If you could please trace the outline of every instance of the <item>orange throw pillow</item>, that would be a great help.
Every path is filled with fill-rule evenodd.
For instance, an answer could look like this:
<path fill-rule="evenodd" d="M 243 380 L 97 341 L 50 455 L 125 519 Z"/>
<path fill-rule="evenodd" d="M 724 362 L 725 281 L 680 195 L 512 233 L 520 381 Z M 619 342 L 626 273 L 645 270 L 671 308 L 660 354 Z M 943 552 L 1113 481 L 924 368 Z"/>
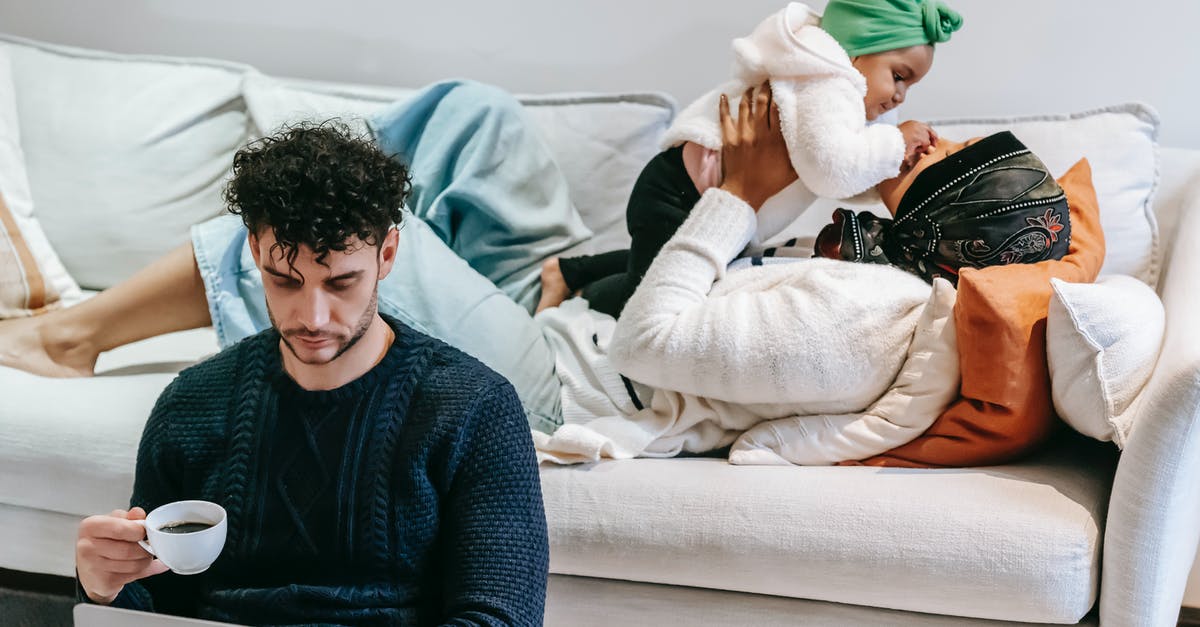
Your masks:
<path fill-rule="evenodd" d="M 850 464 L 907 467 L 957 467 L 1001 464 L 1025 455 L 1047 439 L 1058 425 L 1052 406 L 1046 351 L 1046 321 L 1051 293 L 1050 278 L 1073 282 L 1094 282 L 1105 257 L 1105 245 L 1089 163 L 1083 158 L 1058 180 L 1067 195 L 1071 224 L 1071 242 L 1065 258 L 1032 264 L 995 266 L 981 269 L 963 269 L 959 278 L 955 317 L 962 377 L 961 396 L 918 438 L 883 454 Z"/>

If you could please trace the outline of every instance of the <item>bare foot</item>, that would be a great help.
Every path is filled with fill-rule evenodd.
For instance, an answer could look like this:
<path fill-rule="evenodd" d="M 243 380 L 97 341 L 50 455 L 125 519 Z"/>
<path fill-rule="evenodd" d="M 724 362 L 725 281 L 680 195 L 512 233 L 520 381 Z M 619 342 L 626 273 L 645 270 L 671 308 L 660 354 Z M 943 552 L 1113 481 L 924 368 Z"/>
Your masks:
<path fill-rule="evenodd" d="M 555 257 L 544 261 L 541 272 L 541 282 L 542 292 L 535 313 L 551 307 L 557 307 L 570 296 L 570 291 L 560 270 L 559 259 Z"/>
<path fill-rule="evenodd" d="M 0 366 L 15 368 L 42 376 L 64 378 L 93 376 L 98 352 L 90 349 L 89 344 L 79 340 L 61 324 L 55 324 L 57 317 L 53 313 L 41 316 L 0 321 Z"/>

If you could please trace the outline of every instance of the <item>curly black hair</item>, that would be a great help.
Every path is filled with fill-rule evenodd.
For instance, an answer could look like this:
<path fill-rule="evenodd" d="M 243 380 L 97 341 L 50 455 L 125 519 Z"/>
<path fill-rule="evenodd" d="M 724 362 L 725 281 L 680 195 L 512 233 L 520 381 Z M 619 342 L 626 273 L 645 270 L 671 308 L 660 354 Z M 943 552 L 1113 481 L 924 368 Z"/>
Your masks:
<path fill-rule="evenodd" d="M 401 208 L 411 190 L 411 178 L 405 165 L 385 155 L 369 137 L 356 136 L 344 122 L 330 120 L 320 123 L 305 123 L 284 127 L 272 135 L 252 142 L 234 155 L 231 179 L 222 194 L 230 212 L 239 215 L 252 234 L 271 227 L 277 242 L 271 250 L 281 250 L 289 266 L 293 266 L 300 245 L 310 246 L 317 255 L 317 262 L 324 264 L 329 251 L 346 251 L 356 238 L 371 247 L 380 245 L 391 227 L 402 222 Z"/>

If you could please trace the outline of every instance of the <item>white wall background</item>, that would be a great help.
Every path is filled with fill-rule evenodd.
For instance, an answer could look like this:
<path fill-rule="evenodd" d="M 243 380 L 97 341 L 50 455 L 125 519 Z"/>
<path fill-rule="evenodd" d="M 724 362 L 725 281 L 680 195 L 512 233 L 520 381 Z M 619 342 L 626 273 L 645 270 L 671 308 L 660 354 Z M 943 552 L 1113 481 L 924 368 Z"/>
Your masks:
<path fill-rule="evenodd" d="M 730 60 L 728 40 L 749 31 L 760 19 L 783 5 L 782 0 L 527 0 L 491 1 L 469 0 L 343 0 L 337 4 L 315 0 L 105 0 L 0 0 L 0 31 L 53 42 L 125 52 L 215 57 L 252 64 L 267 73 L 314 79 L 413 86 L 448 76 L 471 77 L 523 92 L 663 90 L 684 104 L 727 77 Z M 965 28 L 939 50 L 932 74 L 911 93 L 902 117 L 929 118 L 1075 111 L 1138 99 L 1157 107 L 1162 118 L 1162 144 L 1200 149 L 1200 30 L 1200 2 L 1161 0 L 1131 2 L 1080 0 L 948 0 L 965 17 Z M 1200 607 L 1200 572 L 1194 570 L 1185 603 Z"/>
<path fill-rule="evenodd" d="M 453 75 L 489 81 L 515 91 L 607 90 L 664 90 L 685 103 L 728 76 L 730 38 L 748 32 L 760 19 L 783 5 L 783 0 L 489 0 L 343 0 L 337 3 L 314 0 L 105 0 L 0 0 L 0 31 L 57 42 L 120 51 L 218 57 L 250 63 L 269 73 L 308 78 L 412 86 Z M 1163 144 L 1200 149 L 1200 125 L 1194 112 L 1200 101 L 1200 2 L 1172 0 L 1003 0 L 948 0 L 966 19 L 965 28 L 940 50 L 932 74 L 912 94 L 903 115 L 915 118 L 1072 111 L 1136 99 L 1155 105 L 1163 116 Z"/>

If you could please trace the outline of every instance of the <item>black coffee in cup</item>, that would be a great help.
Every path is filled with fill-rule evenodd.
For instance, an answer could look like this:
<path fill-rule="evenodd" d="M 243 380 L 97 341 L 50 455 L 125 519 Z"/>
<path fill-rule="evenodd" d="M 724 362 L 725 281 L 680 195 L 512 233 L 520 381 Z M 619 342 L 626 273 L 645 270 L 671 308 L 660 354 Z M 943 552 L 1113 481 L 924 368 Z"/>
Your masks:
<path fill-rule="evenodd" d="M 205 522 L 173 522 L 158 528 L 159 532 L 174 534 L 184 534 L 198 532 L 211 528 L 214 524 Z"/>

